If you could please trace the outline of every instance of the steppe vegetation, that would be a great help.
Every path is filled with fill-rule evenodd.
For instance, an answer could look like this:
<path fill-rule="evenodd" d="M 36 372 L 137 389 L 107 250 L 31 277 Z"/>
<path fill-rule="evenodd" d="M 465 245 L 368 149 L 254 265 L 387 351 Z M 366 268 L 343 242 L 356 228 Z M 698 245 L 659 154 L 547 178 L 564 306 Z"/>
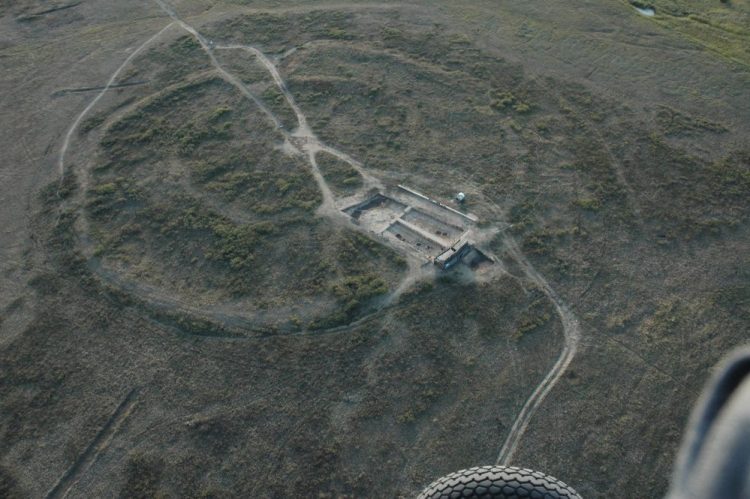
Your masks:
<path fill-rule="evenodd" d="M 651 0 L 647 1 L 630 1 L 633 5 L 653 8 L 656 12 L 655 21 L 677 32 L 688 39 L 735 63 L 742 65 L 746 68 L 750 66 L 750 35 L 746 29 L 750 24 L 750 4 L 745 0 L 724 0 L 709 2 L 697 0 Z"/>
<path fill-rule="evenodd" d="M 501 28 L 483 24 L 499 9 L 494 1 L 420 6 L 259 6 L 238 0 L 230 5 L 184 1 L 175 5 L 212 45 L 213 57 L 278 119 L 278 125 L 218 72 L 200 41 L 176 24 L 134 58 L 112 88 L 79 124 L 62 174 L 35 196 L 22 266 L 28 274 L 28 291 L 0 311 L 0 496 L 44 495 L 63 482 L 75 496 L 374 496 L 410 496 L 437 476 L 461 468 L 493 462 L 520 410 L 556 360 L 566 340 L 554 297 L 528 269 L 538 273 L 581 324 L 583 338 L 572 364 L 533 417 L 512 462 L 558 475 L 588 497 L 663 493 L 687 413 L 711 367 L 729 348 L 746 341 L 750 316 L 749 255 L 750 159 L 740 89 L 712 86 L 718 81 L 747 81 L 746 2 L 653 1 L 654 18 L 642 18 L 624 1 L 587 7 L 616 17 L 613 32 L 593 21 L 583 30 L 569 8 L 552 23 L 569 30 L 546 38 L 545 12 L 535 2 L 507 2 Z M 326 210 L 325 194 L 294 133 L 299 117 L 258 57 L 232 44 L 254 46 L 273 61 L 318 139 L 360 161 L 366 176 L 339 156 L 317 151 L 318 170 L 337 200 L 361 193 L 371 175 L 387 184 L 406 183 L 445 201 L 461 189 L 492 239 L 483 243 L 497 261 L 490 272 L 459 269 L 433 276 L 378 239 Z M 53 145 L 95 93 L 60 91 L 106 81 L 117 60 L 172 21 L 155 7 L 137 22 L 140 32 L 107 20 L 115 50 L 80 56 L 103 37 L 82 23 L 101 11 L 84 3 L 47 15 L 36 2 L 0 10 L 20 34 L 18 45 L 0 45 L 0 64 L 25 65 L 29 33 L 67 35 L 32 48 L 51 59 L 107 61 L 106 69 L 56 78 L 42 97 L 69 106 L 55 124 Z M 695 80 L 675 83 L 689 96 L 707 95 L 721 105 L 701 110 L 666 93 L 629 99 L 614 76 L 598 87 L 567 59 L 548 63 L 559 49 L 591 66 L 631 54 L 667 57 L 616 37 L 631 32 L 670 47 L 669 56 L 695 58 Z M 646 88 L 663 75 L 658 72 L 633 77 Z M 31 144 L 40 157 L 52 138 Z M 26 83 L 11 71 L 14 95 Z M 25 149 L 30 133 L 9 137 Z M 24 324 L 17 336 L 4 336 L 15 323 Z M 559 41 L 582 40 L 575 51 Z M 2 111 L 16 113 L 12 98 Z M 534 43 L 547 43 L 548 57 Z"/>
<path fill-rule="evenodd" d="M 352 166 L 329 153 L 322 152 L 318 154 L 317 161 L 319 167 L 323 175 L 338 195 L 354 194 L 364 184 L 361 175 Z"/>
<path fill-rule="evenodd" d="M 202 72 L 139 102 L 104 129 L 86 203 L 96 257 L 139 281 L 167 288 L 171 294 L 185 293 L 197 302 L 222 298 L 243 299 L 250 309 L 263 310 L 307 300 L 318 304 L 319 312 L 295 311 L 271 318 L 271 325 L 290 328 L 330 326 L 354 319 L 372 299 L 387 292 L 405 265 L 400 256 L 358 234 L 330 226 L 313 216 L 321 200 L 313 179 L 298 158 L 291 157 L 278 147 L 274 128 L 224 81 Z M 154 52 L 144 58 L 171 61 L 193 47 L 182 37 L 166 48 L 167 57 Z M 348 171 L 340 186 L 356 186 Z M 340 303 L 344 311 L 336 311 L 333 302 Z M 343 173 L 334 169 L 330 173 L 336 178 Z"/>

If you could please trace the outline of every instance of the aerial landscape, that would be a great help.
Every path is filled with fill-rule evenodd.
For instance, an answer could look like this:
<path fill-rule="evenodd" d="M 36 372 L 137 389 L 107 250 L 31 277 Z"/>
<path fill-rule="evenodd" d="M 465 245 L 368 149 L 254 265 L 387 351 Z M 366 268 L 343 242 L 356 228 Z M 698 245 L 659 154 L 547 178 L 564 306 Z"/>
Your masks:
<path fill-rule="evenodd" d="M 0 4 L 0 150 L 0 497 L 415 497 L 437 477 L 465 468 L 499 464 L 542 470 L 572 485 L 582 497 L 660 497 L 665 495 L 689 412 L 716 363 L 734 348 L 750 342 L 750 0 L 553 1 L 427 0 L 400 2 L 283 0 L 11 0 Z"/>

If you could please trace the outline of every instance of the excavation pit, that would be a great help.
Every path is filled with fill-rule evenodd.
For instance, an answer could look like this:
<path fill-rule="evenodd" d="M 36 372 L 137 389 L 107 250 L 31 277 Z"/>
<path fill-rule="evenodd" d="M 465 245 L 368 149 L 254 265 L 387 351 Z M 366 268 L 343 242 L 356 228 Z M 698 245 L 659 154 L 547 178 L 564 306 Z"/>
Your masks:
<path fill-rule="evenodd" d="M 468 238 L 478 219 L 472 215 L 463 213 L 400 184 L 396 189 L 390 189 L 385 192 L 380 192 L 362 201 L 343 210 L 352 217 L 352 221 L 365 229 L 378 235 L 388 244 L 401 252 L 426 262 L 433 263 L 443 269 L 448 269 L 468 256 L 480 254 L 484 260 L 490 260 L 475 248 Z"/>

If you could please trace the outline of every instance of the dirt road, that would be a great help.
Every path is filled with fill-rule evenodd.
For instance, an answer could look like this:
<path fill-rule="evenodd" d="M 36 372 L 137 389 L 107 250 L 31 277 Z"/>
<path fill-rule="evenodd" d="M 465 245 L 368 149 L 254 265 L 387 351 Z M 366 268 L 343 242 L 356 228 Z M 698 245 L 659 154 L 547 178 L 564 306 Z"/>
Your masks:
<path fill-rule="evenodd" d="M 305 156 L 323 197 L 319 215 L 340 221 L 344 216 L 336 204 L 336 199 L 317 165 L 316 154 L 321 151 L 334 155 L 357 170 L 365 180 L 363 190 L 382 186 L 379 181 L 370 175 L 362 164 L 344 152 L 321 142 L 308 125 L 307 118 L 300 109 L 273 61 L 257 48 L 250 45 L 217 45 L 209 41 L 192 26 L 180 19 L 171 7 L 162 0 L 153 0 L 174 20 L 141 45 L 128 56 L 112 75 L 105 86 L 76 118 L 69 128 L 59 154 L 58 165 L 62 179 L 65 166 L 65 157 L 72 137 L 83 119 L 114 84 L 122 71 L 130 64 L 134 57 L 171 27 L 177 25 L 192 35 L 205 51 L 216 71 L 247 98 L 253 101 L 264 114 L 271 120 L 295 153 Z M 518 264 L 527 279 L 540 288 L 554 306 L 562 324 L 565 344 L 556 362 L 525 402 L 502 446 L 497 462 L 501 464 L 509 464 L 535 412 L 565 372 L 575 356 L 581 335 L 579 322 L 568 306 L 526 259 L 511 236 L 505 235 L 503 241 L 508 253 Z M 268 72 L 297 118 L 298 126 L 292 133 L 288 132 L 281 127 L 281 121 L 240 79 L 225 68 L 214 55 L 214 50 L 243 50 L 253 54 Z M 172 299 L 165 303 L 152 293 L 139 292 L 137 287 L 128 286 L 120 279 L 104 278 L 111 283 L 132 291 L 143 299 L 156 302 L 159 307 L 171 308 L 177 311 L 186 309 L 188 305 Z M 414 280 L 411 272 L 397 289 L 399 293 Z M 344 330 L 351 325 L 333 328 L 331 332 Z M 378 312 L 366 316 L 370 321 Z M 385 300 L 390 304 L 394 300 Z"/>
<path fill-rule="evenodd" d="M 498 456 L 497 464 L 507 465 L 512 458 L 522 437 L 526 430 L 533 415 L 549 393 L 565 372 L 575 356 L 581 336 L 581 332 L 579 322 L 568 306 L 551 287 L 544 277 L 538 273 L 521 252 L 513 238 L 507 235 L 502 239 L 506 249 L 523 271 L 526 277 L 541 289 L 554 306 L 562 324 L 564 337 L 564 346 L 557 360 L 545 377 L 529 396 L 515 420 Z"/>

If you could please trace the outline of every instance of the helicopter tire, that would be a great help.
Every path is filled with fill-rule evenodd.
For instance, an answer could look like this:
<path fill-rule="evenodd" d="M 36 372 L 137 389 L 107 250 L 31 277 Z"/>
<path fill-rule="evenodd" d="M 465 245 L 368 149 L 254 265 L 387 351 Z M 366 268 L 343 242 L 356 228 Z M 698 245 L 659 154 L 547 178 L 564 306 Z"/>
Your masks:
<path fill-rule="evenodd" d="M 417 499 L 456 499 L 460 498 L 505 499 L 527 498 L 532 499 L 581 499 L 580 495 L 571 487 L 559 480 L 540 472 L 521 468 L 501 466 L 483 466 L 463 470 L 444 476 L 431 484 L 419 495 Z"/>

